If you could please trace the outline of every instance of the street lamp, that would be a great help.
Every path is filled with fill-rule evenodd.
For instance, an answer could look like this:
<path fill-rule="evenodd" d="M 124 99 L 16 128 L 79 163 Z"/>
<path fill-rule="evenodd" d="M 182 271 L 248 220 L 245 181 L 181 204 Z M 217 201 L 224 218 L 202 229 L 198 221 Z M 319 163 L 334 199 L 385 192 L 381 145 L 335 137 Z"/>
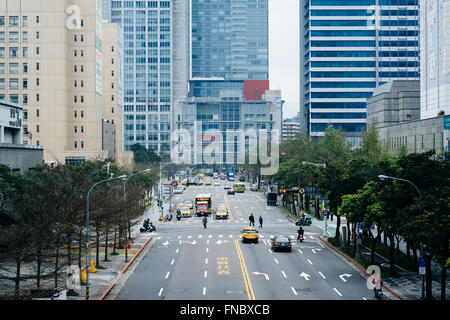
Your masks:
<path fill-rule="evenodd" d="M 124 208 L 124 223 L 125 243 L 125 260 L 127 263 L 128 259 L 128 237 L 126 234 L 127 227 L 128 221 L 126 211 L 127 206 L 126 201 L 126 185 L 128 180 L 132 177 L 139 174 L 146 173 L 151 171 L 151 169 L 145 169 L 145 170 L 132 174 L 125 179 L 124 182 L 123 190 Z"/>
<path fill-rule="evenodd" d="M 408 180 L 396 177 L 389 176 L 383 175 L 379 175 L 378 178 L 383 181 L 386 179 L 398 180 L 401 181 L 406 182 L 410 184 L 415 188 L 419 195 L 419 201 L 423 200 L 422 199 L 422 196 L 420 191 L 416 185 L 410 181 Z M 424 300 L 424 290 L 425 292 L 424 283 L 424 276 L 422 273 L 422 300 Z M 424 253 L 423 244 L 422 242 L 420 243 L 421 249 L 421 254 L 423 258 Z"/>
<path fill-rule="evenodd" d="M 321 167 L 326 168 L 326 164 L 325 163 L 321 164 L 309 162 L 303 161 L 302 164 L 305 165 L 312 165 L 320 168 Z M 328 237 L 327 232 L 327 224 L 328 214 L 324 219 L 325 225 L 323 237 Z M 323 199 L 323 210 L 325 210 L 325 199 Z"/>
<path fill-rule="evenodd" d="M 98 182 L 93 185 L 88 192 L 87 197 L 87 206 L 86 227 L 86 231 L 87 239 L 86 246 L 87 244 L 86 261 L 86 300 L 89 300 L 89 272 L 90 258 L 89 256 L 90 252 L 89 248 L 90 248 L 89 227 L 89 204 L 90 194 L 93 189 L 98 185 L 102 183 L 114 180 L 122 179 L 126 179 L 126 175 L 123 175 L 118 177 L 106 179 Z"/>

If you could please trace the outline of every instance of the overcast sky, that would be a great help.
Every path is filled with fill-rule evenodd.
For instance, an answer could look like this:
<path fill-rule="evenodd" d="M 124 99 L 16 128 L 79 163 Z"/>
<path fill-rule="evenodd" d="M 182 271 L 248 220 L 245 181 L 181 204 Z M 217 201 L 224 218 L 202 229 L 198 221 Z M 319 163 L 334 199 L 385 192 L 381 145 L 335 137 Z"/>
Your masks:
<path fill-rule="evenodd" d="M 269 77 L 271 90 L 281 90 L 282 98 L 286 102 L 283 109 L 283 118 L 290 118 L 295 117 L 299 109 L 299 16 L 299 0 L 269 0 Z"/>

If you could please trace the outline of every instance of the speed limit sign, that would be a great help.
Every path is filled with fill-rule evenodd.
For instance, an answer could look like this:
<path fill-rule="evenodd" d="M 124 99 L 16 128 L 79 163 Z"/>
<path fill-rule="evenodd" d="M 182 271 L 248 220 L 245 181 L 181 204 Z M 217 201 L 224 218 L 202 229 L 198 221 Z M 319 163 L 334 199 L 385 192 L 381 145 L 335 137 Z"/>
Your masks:
<path fill-rule="evenodd" d="M 298 192 L 303 195 L 303 193 L 304 195 L 306 191 L 305 188 L 301 187 L 302 188 L 299 188 Z"/>
<path fill-rule="evenodd" d="M 178 186 L 178 182 L 176 181 L 172 181 L 171 186 L 174 188 Z"/>

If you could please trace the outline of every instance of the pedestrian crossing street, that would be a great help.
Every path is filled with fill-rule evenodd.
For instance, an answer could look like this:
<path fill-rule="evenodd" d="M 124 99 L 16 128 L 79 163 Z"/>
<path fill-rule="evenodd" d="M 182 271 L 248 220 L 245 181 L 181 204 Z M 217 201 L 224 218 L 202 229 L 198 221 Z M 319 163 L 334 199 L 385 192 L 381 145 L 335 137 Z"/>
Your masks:
<path fill-rule="evenodd" d="M 213 240 L 211 241 L 231 239 L 232 240 L 237 239 L 241 239 L 242 235 L 236 233 L 228 234 L 221 234 L 197 235 L 199 234 L 193 235 L 176 235 L 178 236 L 170 235 L 164 235 L 156 233 L 153 235 L 153 239 L 158 240 L 165 240 L 180 241 L 207 240 Z M 270 244 L 270 239 L 278 235 L 274 233 L 272 234 L 259 234 L 259 239 L 265 243 Z M 305 238 L 308 238 L 312 240 L 316 240 L 317 233 L 305 232 Z M 297 235 L 295 234 L 284 234 L 289 237 L 295 242 Z"/>

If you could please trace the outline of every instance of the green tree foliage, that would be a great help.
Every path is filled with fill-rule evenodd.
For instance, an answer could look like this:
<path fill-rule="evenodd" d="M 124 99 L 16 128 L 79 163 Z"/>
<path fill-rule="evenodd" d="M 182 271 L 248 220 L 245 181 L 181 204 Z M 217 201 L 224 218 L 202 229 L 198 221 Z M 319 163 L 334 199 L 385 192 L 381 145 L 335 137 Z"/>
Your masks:
<path fill-rule="evenodd" d="M 131 147 L 131 151 L 133 151 L 134 159 L 135 163 L 144 163 L 146 164 L 154 162 L 160 162 L 162 158 L 158 156 L 153 150 L 149 150 L 147 149 L 143 146 L 139 144 L 135 144 Z"/>

